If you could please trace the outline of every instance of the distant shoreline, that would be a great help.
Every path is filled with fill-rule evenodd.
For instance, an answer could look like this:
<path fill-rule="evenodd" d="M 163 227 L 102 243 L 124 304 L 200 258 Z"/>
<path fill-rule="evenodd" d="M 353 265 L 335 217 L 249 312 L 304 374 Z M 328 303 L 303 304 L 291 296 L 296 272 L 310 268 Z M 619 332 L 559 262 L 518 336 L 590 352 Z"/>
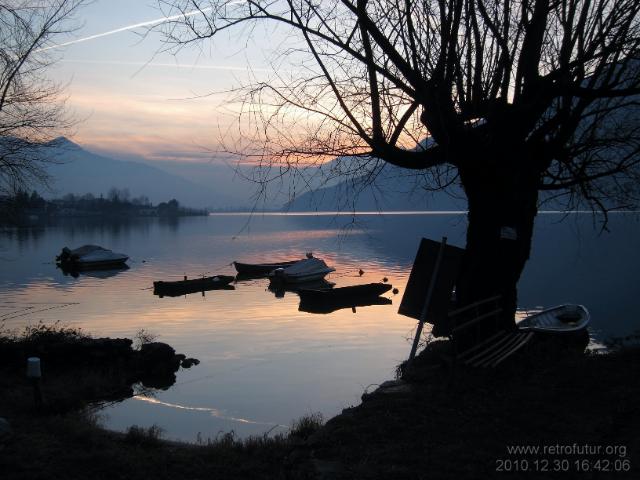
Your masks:
<path fill-rule="evenodd" d="M 235 212 L 209 212 L 207 216 L 347 216 L 358 215 L 363 216 L 386 215 L 456 215 L 467 214 L 468 210 L 435 210 L 431 211 L 425 210 L 417 211 L 296 211 L 288 212 L 276 211 L 254 212 L 241 211 Z M 570 211 L 552 210 L 538 211 L 538 215 L 556 215 L 589 214 L 602 215 L 602 212 L 595 212 L 588 210 L 574 210 Z M 606 213 L 609 214 L 625 214 L 640 213 L 640 210 L 615 210 Z"/>

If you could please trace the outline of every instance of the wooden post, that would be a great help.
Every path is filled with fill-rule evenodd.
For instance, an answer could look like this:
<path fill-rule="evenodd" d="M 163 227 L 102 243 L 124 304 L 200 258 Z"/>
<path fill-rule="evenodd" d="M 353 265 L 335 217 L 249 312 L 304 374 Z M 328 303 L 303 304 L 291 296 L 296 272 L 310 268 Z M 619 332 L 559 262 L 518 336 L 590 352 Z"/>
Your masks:
<path fill-rule="evenodd" d="M 43 402 L 40 382 L 41 380 L 41 369 L 40 358 L 36 357 L 29 357 L 27 360 L 27 376 L 31 381 L 33 387 L 34 395 L 34 402 L 36 409 L 42 408 Z"/>
<path fill-rule="evenodd" d="M 408 361 L 411 362 L 415 356 L 428 311 L 435 285 L 438 275 L 440 266 L 446 245 L 447 241 L 447 237 L 443 237 L 440 246 L 432 274 L 425 301 L 420 317 L 416 333 L 410 354 Z"/>

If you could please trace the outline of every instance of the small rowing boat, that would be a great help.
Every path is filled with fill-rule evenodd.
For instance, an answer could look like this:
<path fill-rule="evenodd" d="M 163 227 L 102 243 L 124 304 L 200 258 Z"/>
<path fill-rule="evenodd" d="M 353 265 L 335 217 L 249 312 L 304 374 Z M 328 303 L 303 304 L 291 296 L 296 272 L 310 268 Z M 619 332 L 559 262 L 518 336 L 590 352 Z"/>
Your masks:
<path fill-rule="evenodd" d="M 299 289 L 298 293 L 301 299 L 307 302 L 325 302 L 340 299 L 355 299 L 380 296 L 392 289 L 392 285 L 383 283 L 371 283 L 337 288 L 325 289 Z"/>
<path fill-rule="evenodd" d="M 274 270 L 281 268 L 285 268 L 298 262 L 300 260 L 292 260 L 290 261 L 285 261 L 266 263 L 251 264 L 249 263 L 243 263 L 235 261 L 233 263 L 235 268 L 239 275 L 246 278 L 255 277 L 253 278 L 267 276 Z"/>
<path fill-rule="evenodd" d="M 517 324 L 518 328 L 523 331 L 550 332 L 564 333 L 567 332 L 574 332 L 584 328 L 590 323 L 590 315 L 587 309 L 581 305 L 566 304 L 541 311 L 525 318 Z"/>
<path fill-rule="evenodd" d="M 185 294 L 203 292 L 218 289 L 232 289 L 235 287 L 228 285 L 235 279 L 233 276 L 219 275 L 211 277 L 204 277 L 189 279 L 185 276 L 183 280 L 175 281 L 157 281 L 153 283 L 154 287 L 154 294 L 161 297 L 166 296 L 181 296 Z"/>
<path fill-rule="evenodd" d="M 387 305 L 392 303 L 390 299 L 379 296 L 391 290 L 392 285 L 381 283 L 370 283 L 365 284 L 326 289 L 299 289 L 297 293 L 299 294 L 301 301 L 300 300 L 299 310 L 311 313 L 320 313 L 325 314 L 333 312 L 340 309 L 349 308 L 355 311 L 355 307 L 361 307 L 375 305 Z"/>

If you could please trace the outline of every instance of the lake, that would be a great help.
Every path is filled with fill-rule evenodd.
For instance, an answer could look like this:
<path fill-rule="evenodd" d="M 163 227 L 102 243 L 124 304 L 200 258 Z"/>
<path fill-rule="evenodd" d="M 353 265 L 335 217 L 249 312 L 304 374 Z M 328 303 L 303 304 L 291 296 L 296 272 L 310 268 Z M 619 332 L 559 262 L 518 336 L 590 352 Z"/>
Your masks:
<path fill-rule="evenodd" d="M 449 243 L 463 247 L 467 216 L 459 213 L 341 215 L 291 214 L 246 215 L 226 214 L 165 220 L 146 219 L 100 224 L 70 219 L 51 226 L 0 230 L 0 324 L 12 330 L 41 322 L 78 326 L 95 336 L 132 337 L 143 328 L 188 356 L 200 359 L 200 365 L 178 372 L 176 384 L 166 391 L 147 392 L 104 409 L 104 425 L 117 431 L 133 425 L 162 427 L 166 438 L 190 441 L 211 438 L 232 430 L 240 437 L 285 429 L 292 421 L 308 413 L 322 412 L 326 419 L 359 402 L 362 393 L 393 377 L 396 366 L 408 356 L 416 321 L 396 314 L 420 238 L 449 237 Z M 640 264 L 640 227 L 637 214 L 612 214 L 607 232 L 600 233 L 592 215 L 544 213 L 538 216 L 531 259 L 520 282 L 519 306 L 526 310 L 570 302 L 586 304 L 592 315 L 591 333 L 593 344 L 640 329 L 640 302 L 636 278 Z M 387 280 L 401 291 L 398 295 L 387 294 L 393 304 L 340 310 L 329 314 L 314 314 L 298 311 L 299 297 L 291 292 L 278 299 L 263 279 L 237 283 L 235 290 L 219 290 L 173 298 L 153 296 L 151 282 L 193 276 L 235 273 L 231 262 L 303 257 L 309 251 L 337 269 L 326 278 L 338 286 Z M 56 269 L 53 259 L 63 246 L 76 247 L 90 242 L 130 255 L 129 269 L 112 275 L 87 273 L 74 278 Z"/>

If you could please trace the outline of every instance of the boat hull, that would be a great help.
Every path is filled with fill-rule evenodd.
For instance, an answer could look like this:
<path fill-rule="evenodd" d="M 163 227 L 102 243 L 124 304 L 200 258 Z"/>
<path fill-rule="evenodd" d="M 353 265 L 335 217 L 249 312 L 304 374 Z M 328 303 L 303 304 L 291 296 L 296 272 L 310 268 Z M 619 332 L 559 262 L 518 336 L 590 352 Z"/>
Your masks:
<path fill-rule="evenodd" d="M 99 246 L 93 245 L 86 245 L 73 250 L 71 250 L 65 247 L 56 259 L 57 265 L 68 271 L 118 268 L 124 266 L 129 257 L 121 253 L 117 253 Z"/>
<path fill-rule="evenodd" d="M 161 297 L 166 296 L 181 296 L 186 294 L 202 292 L 219 289 L 233 289 L 234 287 L 229 285 L 235 278 L 231 276 L 220 275 L 218 276 L 189 279 L 178 281 L 158 281 L 154 282 L 154 294 Z"/>
<path fill-rule="evenodd" d="M 590 321 L 590 315 L 587 309 L 581 305 L 560 305 L 537 313 L 527 317 L 517 324 L 518 328 L 523 331 L 529 331 L 555 333 L 565 333 L 574 332 L 586 328 Z"/>
<path fill-rule="evenodd" d="M 235 268 L 239 275 L 248 277 L 253 276 L 257 277 L 268 276 L 273 271 L 279 268 L 285 268 L 298 262 L 298 260 L 291 261 L 286 261 L 269 263 L 257 264 L 242 263 L 235 261 L 233 263 Z"/>
<path fill-rule="evenodd" d="M 329 301 L 337 299 L 354 299 L 372 297 L 376 297 L 390 291 L 393 285 L 381 283 L 371 283 L 330 289 L 300 289 L 298 292 L 301 298 L 308 302 L 320 302 Z"/>
<path fill-rule="evenodd" d="M 300 283 L 304 283 L 316 281 L 323 279 L 326 275 L 336 270 L 327 265 L 323 260 L 314 257 L 301 260 L 290 266 L 285 268 L 277 268 L 268 275 L 272 283 L 281 283 L 285 284 Z"/>
<path fill-rule="evenodd" d="M 391 290 L 392 285 L 381 283 L 366 284 L 343 287 L 331 289 L 298 289 L 298 293 L 301 299 L 299 307 L 300 311 L 323 314 L 331 313 L 337 310 L 348 308 L 354 309 L 358 307 L 377 305 L 387 305 L 392 303 L 390 299 L 379 296 Z"/>

